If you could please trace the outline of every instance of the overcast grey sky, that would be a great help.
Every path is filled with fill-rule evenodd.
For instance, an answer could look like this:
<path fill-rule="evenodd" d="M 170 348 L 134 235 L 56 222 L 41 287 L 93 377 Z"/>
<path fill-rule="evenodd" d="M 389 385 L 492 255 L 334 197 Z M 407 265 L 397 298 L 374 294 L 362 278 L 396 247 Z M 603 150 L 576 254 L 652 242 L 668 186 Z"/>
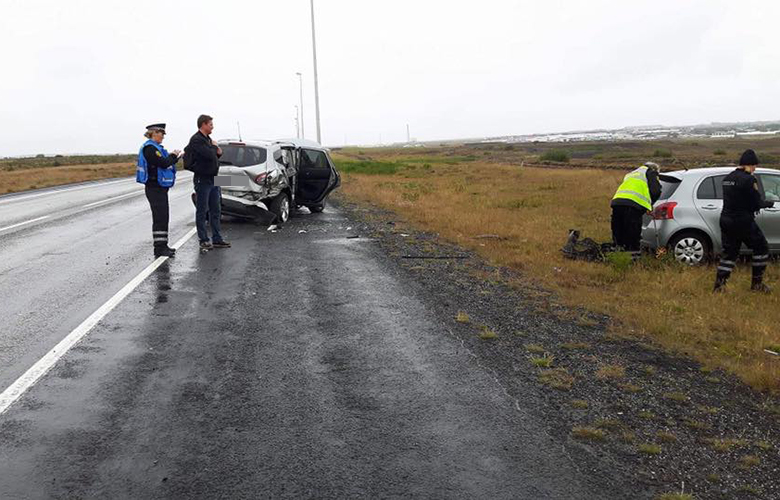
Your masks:
<path fill-rule="evenodd" d="M 549 0 L 545 1 L 503 0 L 462 1 L 426 0 L 316 0 L 323 142 L 328 145 L 404 141 L 407 121 L 418 139 L 425 140 L 642 125 L 780 119 L 780 60 L 777 55 L 780 3 L 775 0 Z M 298 101 L 297 70 L 305 73 L 306 136 L 315 137 L 309 0 L 157 0 L 0 0 L 0 35 L 4 69 L 0 83 L 0 109 L 3 117 L 0 156 L 40 153 L 134 152 L 146 124 L 160 120 L 169 123 L 168 148 L 184 146 L 201 112 L 215 116 L 216 138 L 236 137 L 236 122 L 240 120 L 244 138 L 273 138 L 294 136 L 294 106 Z"/>

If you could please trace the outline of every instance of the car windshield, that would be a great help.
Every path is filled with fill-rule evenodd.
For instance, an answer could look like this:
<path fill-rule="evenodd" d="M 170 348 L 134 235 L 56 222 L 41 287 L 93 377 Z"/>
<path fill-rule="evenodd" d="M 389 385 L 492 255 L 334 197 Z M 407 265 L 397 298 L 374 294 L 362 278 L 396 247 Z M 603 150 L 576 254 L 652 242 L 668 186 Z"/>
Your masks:
<path fill-rule="evenodd" d="M 681 179 L 673 176 L 664 175 L 660 175 L 659 179 L 662 189 L 662 191 L 659 200 L 665 200 L 671 197 L 677 189 L 681 183 Z"/>
<path fill-rule="evenodd" d="M 266 149 L 258 147 L 252 147 L 241 145 L 221 145 L 223 153 L 219 161 L 223 165 L 229 165 L 241 167 L 247 167 L 265 163 L 267 158 L 267 153 Z"/>

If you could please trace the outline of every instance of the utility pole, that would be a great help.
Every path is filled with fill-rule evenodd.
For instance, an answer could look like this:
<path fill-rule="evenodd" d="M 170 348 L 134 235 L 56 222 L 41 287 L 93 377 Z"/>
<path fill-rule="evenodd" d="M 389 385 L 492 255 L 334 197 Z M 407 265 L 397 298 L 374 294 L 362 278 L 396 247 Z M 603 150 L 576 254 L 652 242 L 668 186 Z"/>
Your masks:
<path fill-rule="evenodd" d="M 299 78 L 300 103 L 300 129 L 299 138 L 305 139 L 305 124 L 304 111 L 303 90 L 302 75 L 301 71 L 296 73 Z"/>
<path fill-rule="evenodd" d="M 242 141 L 242 138 L 240 126 L 240 122 L 237 122 L 238 136 L 239 134 L 239 141 Z"/>
<path fill-rule="evenodd" d="M 313 49 L 314 84 L 315 90 L 315 108 L 316 120 L 317 142 L 321 144 L 322 143 L 321 138 L 320 111 L 319 99 L 318 76 L 316 42 L 315 21 L 314 0 L 310 0 L 311 10 L 312 37 Z"/>
<path fill-rule="evenodd" d="M 296 137 L 300 139 L 301 137 L 301 132 L 299 116 L 299 109 L 298 105 L 295 105 L 296 111 L 295 119 L 296 127 Z"/>

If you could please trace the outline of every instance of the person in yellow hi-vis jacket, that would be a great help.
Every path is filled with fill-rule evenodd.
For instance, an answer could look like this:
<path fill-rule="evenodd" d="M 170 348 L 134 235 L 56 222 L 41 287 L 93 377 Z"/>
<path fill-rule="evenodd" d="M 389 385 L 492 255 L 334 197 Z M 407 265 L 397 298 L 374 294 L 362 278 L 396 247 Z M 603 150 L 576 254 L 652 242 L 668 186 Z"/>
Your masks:
<path fill-rule="evenodd" d="M 655 163 L 647 162 L 642 166 L 627 174 L 613 198 L 611 203 L 612 213 L 611 225 L 614 245 L 632 254 L 633 259 L 637 259 L 640 255 L 640 248 L 643 216 L 652 211 L 653 205 L 659 198 L 662 190 L 659 178 L 660 167 Z"/>

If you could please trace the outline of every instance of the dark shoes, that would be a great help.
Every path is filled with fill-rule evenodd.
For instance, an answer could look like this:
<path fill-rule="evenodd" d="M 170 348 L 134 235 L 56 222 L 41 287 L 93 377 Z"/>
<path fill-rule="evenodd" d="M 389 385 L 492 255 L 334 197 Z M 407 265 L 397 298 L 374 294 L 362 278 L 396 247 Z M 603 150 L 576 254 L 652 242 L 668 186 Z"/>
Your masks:
<path fill-rule="evenodd" d="M 200 242 L 200 249 L 203 250 L 209 250 L 213 248 L 213 245 L 208 241 L 204 241 Z"/>
<path fill-rule="evenodd" d="M 759 293 L 770 294 L 771 294 L 772 290 L 771 287 L 760 281 L 758 282 L 753 282 L 751 286 L 751 291 Z"/>
<path fill-rule="evenodd" d="M 155 248 L 154 251 L 154 257 L 164 257 L 175 258 L 176 250 L 171 248 L 166 246 L 167 247 Z"/>
<path fill-rule="evenodd" d="M 216 242 L 216 241 L 212 244 L 213 248 L 230 248 L 232 247 L 231 243 L 224 241 L 220 241 Z"/>
<path fill-rule="evenodd" d="M 722 293 L 725 289 L 726 284 L 730 275 L 730 274 L 723 273 L 719 271 L 716 276 L 715 285 L 714 283 L 713 293 Z"/>

